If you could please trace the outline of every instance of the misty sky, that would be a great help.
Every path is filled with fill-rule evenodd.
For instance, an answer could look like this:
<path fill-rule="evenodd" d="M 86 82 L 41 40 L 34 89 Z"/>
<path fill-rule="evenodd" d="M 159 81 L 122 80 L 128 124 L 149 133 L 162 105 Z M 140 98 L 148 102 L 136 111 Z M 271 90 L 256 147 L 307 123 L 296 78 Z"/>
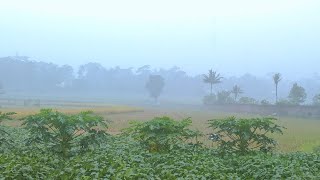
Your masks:
<path fill-rule="evenodd" d="M 107 67 L 119 65 L 123 67 L 138 67 L 147 64 L 157 67 L 170 67 L 174 65 L 181 67 L 191 74 L 196 74 L 206 72 L 208 68 L 213 68 L 223 74 L 238 75 L 248 72 L 257 75 L 264 75 L 271 72 L 281 72 L 285 75 L 294 77 L 311 75 L 319 70 L 320 58 L 320 0 L 314 0 L 226 0 L 222 1 L 206 0 L 163 0 L 159 1 L 147 0 L 38 0 L 0 0 L 0 56 L 12 56 L 17 53 L 28 56 L 44 61 L 77 66 L 90 61 L 98 62 Z"/>

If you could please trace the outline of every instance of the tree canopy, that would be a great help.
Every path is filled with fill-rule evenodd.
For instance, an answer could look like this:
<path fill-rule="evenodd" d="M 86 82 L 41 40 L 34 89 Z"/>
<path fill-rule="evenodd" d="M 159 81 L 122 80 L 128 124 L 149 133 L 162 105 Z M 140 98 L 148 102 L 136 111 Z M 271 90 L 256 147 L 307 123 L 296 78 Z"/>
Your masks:
<path fill-rule="evenodd" d="M 288 98 L 291 103 L 295 105 L 301 105 L 299 104 L 304 103 L 307 97 L 307 95 L 304 88 L 301 86 L 300 86 L 296 83 L 294 83 L 290 91 Z"/>
<path fill-rule="evenodd" d="M 163 77 L 159 75 L 153 75 L 149 76 L 149 79 L 146 84 L 146 87 L 149 92 L 150 96 L 156 100 L 156 102 L 158 98 L 162 92 L 165 84 Z"/>

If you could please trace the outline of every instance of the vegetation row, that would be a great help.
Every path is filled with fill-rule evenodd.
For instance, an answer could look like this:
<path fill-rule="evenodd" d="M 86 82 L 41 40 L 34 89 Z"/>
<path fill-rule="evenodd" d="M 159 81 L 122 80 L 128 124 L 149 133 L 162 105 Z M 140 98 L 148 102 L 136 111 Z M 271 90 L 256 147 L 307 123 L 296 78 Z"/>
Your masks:
<path fill-rule="evenodd" d="M 168 117 L 157 117 L 147 122 L 131 122 L 129 128 L 124 129 L 120 135 L 109 135 L 107 130 L 109 122 L 90 111 L 82 112 L 78 114 L 67 114 L 43 108 L 39 113 L 22 118 L 23 123 L 21 127 L 11 127 L 1 126 L 0 179 L 7 179 L 231 179 L 280 179 L 291 178 L 318 179 L 320 175 L 320 155 L 318 149 L 313 153 L 304 153 L 300 152 L 285 154 L 274 151 L 277 143 L 270 135 L 275 133 L 282 134 L 285 127 L 278 125 L 277 120 L 271 117 L 261 118 L 240 119 L 235 117 L 230 117 L 223 119 L 213 119 L 208 121 L 208 126 L 213 131 L 209 134 L 204 134 L 189 127 L 192 123 L 190 118 L 177 121 Z M 0 113 L 0 120 L 10 120 L 15 113 Z M 215 146 L 211 146 L 199 141 L 200 136 L 207 136 Z"/>

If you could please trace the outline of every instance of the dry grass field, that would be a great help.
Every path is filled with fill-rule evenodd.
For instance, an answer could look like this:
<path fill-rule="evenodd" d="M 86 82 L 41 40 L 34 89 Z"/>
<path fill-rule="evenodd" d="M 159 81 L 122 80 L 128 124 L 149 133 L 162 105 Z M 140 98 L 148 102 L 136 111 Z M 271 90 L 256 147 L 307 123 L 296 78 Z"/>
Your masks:
<path fill-rule="evenodd" d="M 69 104 L 67 106 L 49 107 L 66 113 L 75 113 L 87 110 L 91 110 L 111 121 L 108 131 L 112 134 L 117 134 L 121 133 L 121 129 L 128 127 L 130 121 L 143 121 L 150 120 L 154 117 L 164 116 L 168 116 L 178 120 L 189 117 L 191 117 L 193 121 L 192 128 L 197 129 L 206 134 L 210 133 L 210 129 L 207 128 L 207 120 L 221 118 L 229 116 L 246 117 L 257 117 L 257 115 L 241 114 L 235 114 L 214 112 L 206 110 L 198 110 L 182 108 L 163 108 L 157 107 L 149 108 L 144 108 L 124 106 L 101 105 L 97 106 L 90 104 L 71 106 L 76 103 Z M 315 146 L 320 146 L 320 119 L 306 119 L 290 117 L 279 117 L 279 123 L 287 128 L 284 133 L 284 135 L 277 135 L 274 137 L 278 140 L 279 144 L 278 150 L 283 152 L 302 151 L 311 152 Z M 10 107 L 8 108 L 1 108 L 0 111 L 7 112 L 16 112 L 15 120 L 11 121 L 7 121 L 3 123 L 4 125 L 15 126 L 20 126 L 22 121 L 18 120 L 27 115 L 37 113 L 42 107 Z M 201 139 L 208 144 L 207 136 Z"/>

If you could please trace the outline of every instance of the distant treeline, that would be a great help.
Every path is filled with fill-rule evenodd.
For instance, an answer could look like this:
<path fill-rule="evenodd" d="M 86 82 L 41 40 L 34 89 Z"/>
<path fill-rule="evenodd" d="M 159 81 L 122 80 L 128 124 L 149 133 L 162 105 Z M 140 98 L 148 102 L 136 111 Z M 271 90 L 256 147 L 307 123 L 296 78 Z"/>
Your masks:
<path fill-rule="evenodd" d="M 60 66 L 56 64 L 36 61 L 31 60 L 27 57 L 19 56 L 7 57 L 0 58 L 0 76 L 1 88 L 6 93 L 63 93 L 85 93 L 112 94 L 120 97 L 123 95 L 142 95 L 147 94 L 145 86 L 149 76 L 154 74 L 161 75 L 165 80 L 165 84 L 163 96 L 170 97 L 194 97 L 200 99 L 209 92 L 208 84 L 203 83 L 203 75 L 191 76 L 178 67 L 174 67 L 167 69 L 154 69 L 148 65 L 143 66 L 137 69 L 131 68 L 124 69 L 119 67 L 113 67 L 107 68 L 98 63 L 91 62 L 80 66 L 76 72 L 73 66 L 67 65 Z M 239 85 L 244 92 L 243 96 L 249 96 L 258 99 L 266 99 L 274 102 L 274 86 L 272 76 L 268 77 L 256 77 L 248 73 L 240 77 L 228 77 L 224 76 L 223 82 L 215 86 L 214 91 L 217 92 L 223 90 L 231 90 L 235 84 Z M 305 88 L 308 95 L 309 102 L 314 95 L 320 93 L 320 79 L 317 77 L 311 77 L 308 79 L 302 79 L 297 82 Z M 279 86 L 279 98 L 286 98 L 294 82 L 290 81 L 290 77 L 283 77 L 283 80 Z M 214 64 L 207 69 L 214 68 Z M 219 72 L 223 75 L 225 73 Z"/>

